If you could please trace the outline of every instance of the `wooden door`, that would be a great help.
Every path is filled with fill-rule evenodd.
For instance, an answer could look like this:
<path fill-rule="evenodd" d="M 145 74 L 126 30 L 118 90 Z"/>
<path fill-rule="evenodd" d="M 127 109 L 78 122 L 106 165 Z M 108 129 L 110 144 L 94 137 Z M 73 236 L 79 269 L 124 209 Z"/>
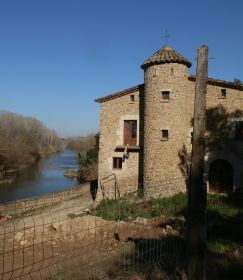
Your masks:
<path fill-rule="evenodd" d="M 209 191 L 213 192 L 224 193 L 232 192 L 233 190 L 233 169 L 230 163 L 225 160 L 216 160 L 211 164 L 209 172 Z"/>
<path fill-rule="evenodd" d="M 135 146 L 137 145 L 137 121 L 135 120 L 125 120 L 124 123 L 124 145 Z"/>

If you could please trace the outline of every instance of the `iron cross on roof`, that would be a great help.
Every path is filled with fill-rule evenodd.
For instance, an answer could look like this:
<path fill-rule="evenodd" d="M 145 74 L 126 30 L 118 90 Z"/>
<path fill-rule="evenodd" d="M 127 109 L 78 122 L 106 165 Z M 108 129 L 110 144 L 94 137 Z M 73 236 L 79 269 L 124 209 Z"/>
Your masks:
<path fill-rule="evenodd" d="M 167 29 L 165 31 L 165 36 L 164 34 L 165 40 L 165 44 L 166 46 L 168 42 L 168 38 L 170 37 L 170 33 L 169 35 Z"/>

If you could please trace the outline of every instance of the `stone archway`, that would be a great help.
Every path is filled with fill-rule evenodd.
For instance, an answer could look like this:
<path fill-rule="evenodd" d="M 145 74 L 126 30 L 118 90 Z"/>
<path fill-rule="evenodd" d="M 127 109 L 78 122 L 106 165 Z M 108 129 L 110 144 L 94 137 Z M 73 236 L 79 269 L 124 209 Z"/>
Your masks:
<path fill-rule="evenodd" d="M 218 159 L 218 160 L 213 161 L 210 166 L 209 173 L 209 191 L 212 192 L 225 193 L 232 192 L 233 190 L 233 168 L 231 164 L 227 161 L 222 159 Z"/>

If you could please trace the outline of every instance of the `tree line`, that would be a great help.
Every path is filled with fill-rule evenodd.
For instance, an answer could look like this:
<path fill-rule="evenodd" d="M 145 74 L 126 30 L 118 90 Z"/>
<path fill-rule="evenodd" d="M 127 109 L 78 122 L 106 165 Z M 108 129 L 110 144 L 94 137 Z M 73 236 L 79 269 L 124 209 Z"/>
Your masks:
<path fill-rule="evenodd" d="M 65 139 L 65 144 L 67 148 L 74 150 L 78 152 L 83 152 L 93 148 L 93 147 L 96 143 L 95 136 L 95 134 L 88 134 L 90 135 L 76 137 L 72 137 Z"/>
<path fill-rule="evenodd" d="M 78 162 L 79 166 L 78 175 L 80 181 L 91 180 L 97 179 L 98 175 L 98 162 L 99 140 L 99 133 L 95 134 L 91 134 L 86 136 L 71 138 L 67 139 L 67 147 L 76 151 L 78 156 Z"/>
<path fill-rule="evenodd" d="M 5 111 L 0 111 L 0 175 L 3 175 L 5 170 L 18 170 L 33 164 L 37 162 L 40 157 L 59 151 L 62 147 L 62 142 L 55 131 L 49 129 L 40 121 L 34 118 L 26 117 L 13 113 Z"/>

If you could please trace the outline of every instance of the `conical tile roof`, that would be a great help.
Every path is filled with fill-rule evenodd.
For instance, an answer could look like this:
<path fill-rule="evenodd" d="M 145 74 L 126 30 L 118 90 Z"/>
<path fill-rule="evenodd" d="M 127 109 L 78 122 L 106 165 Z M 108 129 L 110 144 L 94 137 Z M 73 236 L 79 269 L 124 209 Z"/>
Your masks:
<path fill-rule="evenodd" d="M 144 62 L 141 66 L 142 69 L 144 69 L 152 65 L 168 63 L 175 63 L 184 64 L 188 67 L 191 67 L 191 62 L 176 51 L 171 48 L 167 45 L 165 45 L 159 50 Z"/>

